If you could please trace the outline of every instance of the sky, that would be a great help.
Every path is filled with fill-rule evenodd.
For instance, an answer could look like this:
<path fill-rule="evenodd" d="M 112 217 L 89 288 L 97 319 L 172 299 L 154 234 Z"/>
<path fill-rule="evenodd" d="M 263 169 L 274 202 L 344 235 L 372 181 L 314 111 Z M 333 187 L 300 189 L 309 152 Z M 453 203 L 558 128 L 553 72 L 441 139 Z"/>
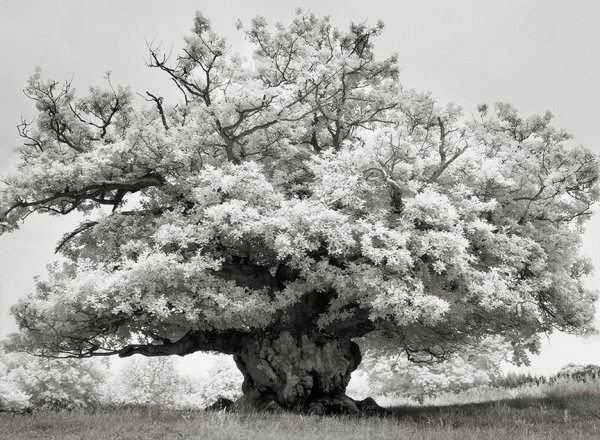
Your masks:
<path fill-rule="evenodd" d="M 32 118 L 35 114 L 32 104 L 23 94 L 24 84 L 36 66 L 41 66 L 43 77 L 70 81 L 83 95 L 89 86 L 102 85 L 103 74 L 110 69 L 113 84 L 130 85 L 133 91 L 143 93 L 147 90 L 175 101 L 178 92 L 160 72 L 146 68 L 147 42 L 161 43 L 163 50 L 176 54 L 181 47 L 183 37 L 191 29 L 194 12 L 199 9 L 211 20 L 216 31 L 227 38 L 234 51 L 247 54 L 249 46 L 235 26 L 238 19 L 245 23 L 258 14 L 272 23 L 290 21 L 297 7 L 320 16 L 329 15 L 334 24 L 345 28 L 351 21 L 375 24 L 381 18 L 386 25 L 383 35 L 375 42 L 377 54 L 382 58 L 397 52 L 402 70 L 401 79 L 405 87 L 431 92 L 438 103 L 456 102 L 469 115 L 479 103 L 510 102 L 526 116 L 550 110 L 555 115 L 554 124 L 575 135 L 574 141 L 600 153 L 600 1 L 521 0 L 488 1 L 482 0 L 379 1 L 355 2 L 332 0 L 287 2 L 273 0 L 165 1 L 151 0 L 106 1 L 26 0 L 0 0 L 0 163 L 0 175 L 10 174 L 16 159 L 12 149 L 20 143 L 16 128 L 22 117 Z M 0 339 L 17 328 L 8 312 L 11 305 L 32 290 L 34 275 L 43 275 L 45 266 L 54 259 L 53 248 L 64 233 L 75 228 L 81 218 L 31 217 L 18 231 L 0 237 Z M 567 362 L 600 364 L 600 335 L 585 339 L 556 333 L 545 338 L 541 355 L 532 358 L 531 372 L 551 375 Z M 583 252 L 592 258 L 600 274 L 600 215 L 595 215 L 588 224 Z M 588 281 L 590 288 L 600 289 L 600 276 L 596 275 Z"/>

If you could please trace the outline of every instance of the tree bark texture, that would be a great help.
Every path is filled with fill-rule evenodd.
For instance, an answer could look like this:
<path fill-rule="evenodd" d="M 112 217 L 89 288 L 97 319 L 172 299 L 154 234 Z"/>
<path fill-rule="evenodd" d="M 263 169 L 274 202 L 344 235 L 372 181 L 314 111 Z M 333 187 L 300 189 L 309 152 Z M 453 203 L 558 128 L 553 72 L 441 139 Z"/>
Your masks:
<path fill-rule="evenodd" d="M 360 402 L 354 400 L 344 394 L 352 373 L 361 362 L 361 354 L 357 344 L 346 338 L 323 334 L 294 336 L 290 332 L 284 331 L 276 335 L 246 336 L 241 340 L 241 347 L 234 356 L 237 365 L 244 377 L 243 386 L 243 396 L 231 406 L 230 410 L 279 410 L 305 412 L 316 414 L 336 414 L 370 412 L 381 410 L 371 398 Z"/>

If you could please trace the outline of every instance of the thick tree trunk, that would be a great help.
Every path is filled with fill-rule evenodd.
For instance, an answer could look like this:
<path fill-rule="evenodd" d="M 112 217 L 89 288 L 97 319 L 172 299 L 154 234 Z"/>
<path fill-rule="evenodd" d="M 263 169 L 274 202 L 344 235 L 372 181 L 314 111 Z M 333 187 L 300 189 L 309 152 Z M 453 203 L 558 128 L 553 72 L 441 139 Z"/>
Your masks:
<path fill-rule="evenodd" d="M 344 393 L 350 380 L 351 372 L 355 370 L 361 361 L 361 355 L 358 345 L 348 339 L 323 334 L 295 336 L 285 331 L 277 335 L 247 336 L 242 339 L 240 350 L 233 356 L 244 377 L 242 397 L 232 405 L 231 410 L 280 410 L 326 414 L 354 413 L 382 411 L 371 398 L 358 403 Z"/>

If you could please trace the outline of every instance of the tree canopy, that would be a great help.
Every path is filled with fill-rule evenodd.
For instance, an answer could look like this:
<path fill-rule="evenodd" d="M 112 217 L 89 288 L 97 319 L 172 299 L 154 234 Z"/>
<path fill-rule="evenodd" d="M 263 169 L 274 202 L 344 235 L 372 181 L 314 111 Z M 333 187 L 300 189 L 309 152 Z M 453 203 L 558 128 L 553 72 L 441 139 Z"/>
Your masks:
<path fill-rule="evenodd" d="M 377 59 L 372 45 L 384 26 L 351 25 L 345 32 L 332 26 L 329 19 L 299 12 L 290 24 L 269 27 L 263 18 L 255 17 L 244 31 L 255 50 L 248 59 L 233 52 L 200 12 L 179 56 L 172 59 L 150 45 L 150 67 L 161 70 L 182 95 L 175 104 L 146 91 L 147 105 L 141 110 L 129 88 L 112 86 L 90 88 L 88 95 L 79 98 L 70 83 L 44 80 L 38 70 L 29 80 L 25 91 L 36 105 L 37 119 L 18 126 L 23 139 L 18 166 L 0 188 L 0 232 L 11 232 L 32 212 L 62 215 L 80 211 L 90 217 L 56 246 L 62 257 L 37 284 L 35 291 L 12 308 L 21 332 L 11 338 L 11 347 L 47 356 L 152 355 L 186 354 L 201 350 L 234 354 L 245 378 L 245 389 L 276 390 L 278 404 L 284 406 L 306 397 L 329 366 L 297 365 L 308 356 L 324 357 L 332 340 L 341 351 L 339 387 L 318 382 L 324 395 L 342 390 L 361 357 L 353 340 L 406 354 L 414 361 L 442 360 L 466 345 L 476 345 L 489 334 L 509 340 L 518 361 L 537 348 L 539 333 L 558 329 L 571 332 L 591 331 L 596 294 L 584 288 L 582 281 L 592 267 L 579 253 L 583 225 L 598 197 L 598 160 L 587 148 L 567 146 L 570 135 L 551 126 L 552 115 L 522 117 L 510 104 L 481 105 L 474 116 L 466 117 L 455 104 L 439 106 L 429 94 L 406 89 L 399 81 L 398 58 Z M 304 391 L 282 391 L 274 385 L 291 367 L 269 360 L 269 374 L 251 366 L 266 360 L 265 349 L 294 364 Z M 284 347 L 295 346 L 301 353 L 296 357 Z"/>

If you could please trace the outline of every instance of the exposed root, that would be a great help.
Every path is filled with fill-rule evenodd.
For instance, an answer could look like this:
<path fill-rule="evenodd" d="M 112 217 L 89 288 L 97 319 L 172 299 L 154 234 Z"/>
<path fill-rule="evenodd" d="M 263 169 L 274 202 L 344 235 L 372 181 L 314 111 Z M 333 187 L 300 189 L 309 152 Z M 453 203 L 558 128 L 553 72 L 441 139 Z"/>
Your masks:
<path fill-rule="evenodd" d="M 242 412 L 287 412 L 316 415 L 353 415 L 360 416 L 364 415 L 371 416 L 388 414 L 388 410 L 378 405 L 373 398 L 369 398 L 359 401 L 353 399 L 344 394 L 340 394 L 335 396 L 324 396 L 313 400 L 308 403 L 294 407 L 283 408 L 274 397 L 253 397 L 249 395 L 245 395 L 234 402 L 228 399 L 221 398 L 204 410 L 208 411 Z"/>

